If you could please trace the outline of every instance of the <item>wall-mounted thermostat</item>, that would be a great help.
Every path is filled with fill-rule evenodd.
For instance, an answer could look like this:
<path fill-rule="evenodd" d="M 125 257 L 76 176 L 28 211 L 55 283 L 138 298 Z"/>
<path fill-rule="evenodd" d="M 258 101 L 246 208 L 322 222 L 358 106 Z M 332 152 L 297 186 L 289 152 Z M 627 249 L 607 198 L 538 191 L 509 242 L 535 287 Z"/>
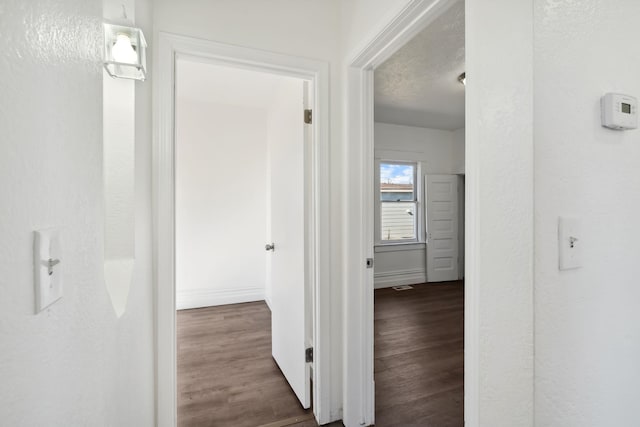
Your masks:
<path fill-rule="evenodd" d="M 612 129 L 619 130 L 634 129 L 638 127 L 637 98 L 627 95 L 612 93 L 606 93 L 601 99 L 601 106 L 602 126 Z"/>

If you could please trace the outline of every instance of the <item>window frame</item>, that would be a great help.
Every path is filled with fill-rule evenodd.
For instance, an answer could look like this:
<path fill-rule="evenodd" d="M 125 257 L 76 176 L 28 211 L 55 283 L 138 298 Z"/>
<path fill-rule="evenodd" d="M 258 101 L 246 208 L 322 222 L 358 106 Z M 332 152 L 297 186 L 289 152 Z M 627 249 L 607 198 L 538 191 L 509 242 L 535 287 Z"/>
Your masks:
<path fill-rule="evenodd" d="M 376 200 L 375 225 L 375 232 L 374 234 L 376 246 L 386 246 L 410 244 L 422 243 L 421 235 L 422 223 L 422 215 L 420 207 L 422 204 L 422 197 L 421 172 L 421 162 L 416 160 L 398 160 L 386 158 L 376 158 L 375 165 L 375 192 Z M 382 164 L 405 165 L 413 166 L 413 181 L 414 187 L 413 196 L 413 200 L 389 201 L 382 201 L 382 195 L 380 171 Z M 410 239 L 382 240 L 382 209 L 383 203 L 406 203 L 414 206 L 414 237 Z"/>

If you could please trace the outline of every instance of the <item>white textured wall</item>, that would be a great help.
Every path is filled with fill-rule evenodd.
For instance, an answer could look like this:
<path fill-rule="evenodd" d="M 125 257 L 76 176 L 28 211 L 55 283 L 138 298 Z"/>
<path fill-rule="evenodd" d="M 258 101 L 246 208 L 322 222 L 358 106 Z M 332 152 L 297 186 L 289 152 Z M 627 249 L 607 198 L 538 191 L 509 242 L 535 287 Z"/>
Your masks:
<path fill-rule="evenodd" d="M 265 222 L 266 213 L 267 137 L 267 111 L 263 109 L 207 103 L 181 97 L 179 91 L 176 103 L 176 291 L 178 309 L 264 300 L 266 259 L 264 247 L 267 238 Z"/>
<path fill-rule="evenodd" d="M 600 127 L 599 97 L 610 90 L 640 97 L 640 58 L 637 47 L 640 36 L 640 3 L 629 0 L 594 0 L 579 2 L 558 2 L 535 0 L 535 86 L 536 290 L 536 366 L 536 425 L 550 427 L 630 426 L 638 424 L 637 406 L 640 377 L 640 335 L 639 286 L 640 232 L 638 213 L 640 209 L 640 130 L 617 132 Z M 571 271 L 558 271 L 557 220 L 560 215 L 572 215 L 582 220 L 583 268 Z"/>
<path fill-rule="evenodd" d="M 475 0 L 466 2 L 466 76 L 466 214 L 465 353 L 465 418 L 470 426 L 513 427 L 527 427 L 533 424 L 533 147 L 533 12 L 531 0 Z M 469 334 L 474 328 L 478 333 L 477 338 Z"/>
<path fill-rule="evenodd" d="M 423 168 L 423 173 L 434 174 L 449 174 L 464 173 L 464 129 L 462 129 L 462 138 L 459 131 L 449 131 L 410 126 L 397 125 L 384 123 L 375 123 L 375 157 L 384 159 L 388 156 L 393 156 L 393 160 L 421 161 Z"/>
<path fill-rule="evenodd" d="M 389 22 L 405 7 L 414 0 L 351 0 L 340 2 L 342 22 L 342 36 L 345 58 L 349 60 L 365 47 L 367 43 L 375 37 L 382 29 Z"/>
<path fill-rule="evenodd" d="M 460 174 L 465 174 L 465 130 L 466 129 L 463 128 L 452 131 L 452 149 L 453 151 L 452 156 L 453 160 L 452 169 L 453 173 Z"/>
<path fill-rule="evenodd" d="M 149 150 L 149 92 L 144 88 L 137 108 L 141 114 L 136 151 L 142 155 L 136 189 L 140 193 L 136 210 L 137 264 L 127 310 L 120 319 L 116 318 L 105 288 L 103 270 L 102 97 L 101 43 L 102 2 L 85 0 L 35 1 L 28 2 L 7 0 L 0 7 L 0 94 L 0 119 L 2 155 L 0 159 L 0 287 L 3 293 L 0 304 L 0 417 L 3 425 L 20 426 L 46 425 L 67 426 L 94 425 L 153 425 L 153 341 L 150 267 Z M 33 230 L 53 226 L 63 227 L 64 297 L 41 314 L 34 315 L 33 264 L 32 256 Z M 140 1 L 139 20 L 147 25 L 148 3 Z"/>

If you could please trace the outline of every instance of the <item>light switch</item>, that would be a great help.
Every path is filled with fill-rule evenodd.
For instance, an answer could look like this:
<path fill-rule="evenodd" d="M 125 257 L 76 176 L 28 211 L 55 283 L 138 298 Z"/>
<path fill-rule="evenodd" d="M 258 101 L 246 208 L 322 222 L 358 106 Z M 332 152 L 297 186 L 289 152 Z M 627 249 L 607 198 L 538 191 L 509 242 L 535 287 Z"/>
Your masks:
<path fill-rule="evenodd" d="M 565 270 L 574 269 L 582 267 L 582 245 L 583 247 L 581 224 L 577 218 L 565 217 L 560 217 L 558 227 L 559 249 L 559 266 L 560 270 Z"/>
<path fill-rule="evenodd" d="M 34 248 L 35 286 L 35 306 L 36 314 L 62 297 L 62 264 L 60 238 L 60 231 L 56 229 L 43 230 L 35 231 Z"/>

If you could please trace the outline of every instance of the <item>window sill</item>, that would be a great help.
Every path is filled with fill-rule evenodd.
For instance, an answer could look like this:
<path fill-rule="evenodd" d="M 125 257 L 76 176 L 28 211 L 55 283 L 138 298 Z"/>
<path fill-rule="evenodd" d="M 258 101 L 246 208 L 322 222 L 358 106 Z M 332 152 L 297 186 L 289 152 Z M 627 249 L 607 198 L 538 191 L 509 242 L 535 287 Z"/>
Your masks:
<path fill-rule="evenodd" d="M 422 242 L 399 242 L 397 243 L 390 243 L 378 244 L 374 245 L 374 253 L 393 252 L 403 251 L 420 250 L 426 248 L 426 243 Z"/>

